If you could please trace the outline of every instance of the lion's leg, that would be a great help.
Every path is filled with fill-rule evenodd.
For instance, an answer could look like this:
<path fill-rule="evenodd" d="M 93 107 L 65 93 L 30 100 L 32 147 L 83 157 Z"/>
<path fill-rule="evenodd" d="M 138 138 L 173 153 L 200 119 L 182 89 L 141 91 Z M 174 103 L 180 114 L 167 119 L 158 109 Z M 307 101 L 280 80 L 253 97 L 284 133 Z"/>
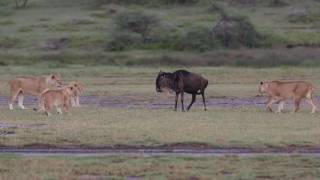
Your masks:
<path fill-rule="evenodd" d="M 294 98 L 294 103 L 295 107 L 294 108 L 294 112 L 297 112 L 300 108 L 300 104 L 301 98 L 296 98 L 295 100 Z"/>
<path fill-rule="evenodd" d="M 76 97 L 72 97 L 70 101 L 71 101 L 71 107 L 76 107 L 77 105 Z"/>
<path fill-rule="evenodd" d="M 267 105 L 266 106 L 268 111 L 273 112 L 272 107 L 271 109 L 272 104 L 273 104 L 279 100 L 273 99 L 270 97 L 268 100 Z"/>
<path fill-rule="evenodd" d="M 50 116 L 51 115 L 50 111 L 52 110 L 53 106 L 53 105 L 45 103 L 44 105 L 44 109 L 47 116 Z"/>
<path fill-rule="evenodd" d="M 279 113 L 283 112 L 284 108 L 284 104 L 286 103 L 282 100 L 281 99 L 278 105 L 278 111 L 277 112 Z"/>
<path fill-rule="evenodd" d="M 23 104 L 24 100 L 23 92 L 22 94 L 21 91 L 18 95 L 18 106 L 22 109 L 26 109 Z"/>
<path fill-rule="evenodd" d="M 20 90 L 12 90 L 11 88 L 11 92 L 10 95 L 11 93 L 10 97 L 11 95 L 9 102 L 9 109 L 12 110 L 13 110 L 13 104 L 15 101 L 17 97 L 20 92 Z"/>
<path fill-rule="evenodd" d="M 62 111 L 61 107 L 57 106 L 59 107 L 56 107 L 56 109 L 58 114 L 62 114 Z"/>
<path fill-rule="evenodd" d="M 79 98 L 80 100 L 79 96 L 76 96 L 76 106 L 79 107 L 80 107 L 80 103 Z"/>
<path fill-rule="evenodd" d="M 314 102 L 312 98 L 307 98 L 306 102 L 307 100 L 307 104 L 308 103 L 312 106 L 312 110 L 311 113 L 315 113 L 317 108 L 317 107 Z"/>

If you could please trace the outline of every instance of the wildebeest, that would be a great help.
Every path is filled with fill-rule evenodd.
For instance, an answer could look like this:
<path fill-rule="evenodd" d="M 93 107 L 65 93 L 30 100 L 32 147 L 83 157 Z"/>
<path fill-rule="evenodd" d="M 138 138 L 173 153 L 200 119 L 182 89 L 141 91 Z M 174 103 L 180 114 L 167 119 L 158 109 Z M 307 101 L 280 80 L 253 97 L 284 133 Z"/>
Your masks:
<path fill-rule="evenodd" d="M 208 80 L 197 74 L 189 72 L 185 70 L 178 70 L 174 72 L 173 73 L 160 71 L 156 79 L 156 90 L 157 92 L 161 92 L 166 88 L 173 90 L 176 94 L 175 101 L 175 110 L 177 110 L 177 104 L 179 95 L 180 93 L 181 99 L 182 111 L 184 111 L 184 93 L 187 93 L 192 95 L 192 100 L 190 104 L 187 109 L 188 110 L 189 110 L 196 99 L 196 95 L 202 95 L 203 102 L 205 111 L 207 110 L 206 106 L 205 97 L 205 90 L 208 84 Z"/>
<path fill-rule="evenodd" d="M 309 82 L 303 81 L 261 81 L 258 88 L 260 93 L 266 93 L 268 96 L 268 101 L 266 106 L 268 110 L 272 112 L 272 107 L 271 109 L 272 104 L 279 102 L 278 112 L 282 112 L 284 108 L 284 101 L 289 99 L 293 99 L 295 104 L 294 111 L 296 113 L 299 109 L 300 103 L 303 98 L 306 98 L 308 103 L 312 106 L 312 110 L 311 113 L 315 113 L 316 109 L 316 105 L 314 104 L 313 97 L 314 86 Z"/>

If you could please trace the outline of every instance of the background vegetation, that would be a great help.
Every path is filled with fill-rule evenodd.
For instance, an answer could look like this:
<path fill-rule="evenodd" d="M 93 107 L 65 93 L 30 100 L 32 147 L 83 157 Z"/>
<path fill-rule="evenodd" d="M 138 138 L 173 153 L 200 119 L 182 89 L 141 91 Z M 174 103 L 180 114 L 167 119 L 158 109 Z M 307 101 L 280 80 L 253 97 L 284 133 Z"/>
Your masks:
<path fill-rule="evenodd" d="M 0 65 L 28 65 L 41 64 L 47 66 L 64 66 L 68 64 L 101 65 L 142 65 L 155 66 L 159 65 L 212 66 L 237 66 L 270 67 L 280 65 L 318 66 L 320 54 L 318 50 L 320 39 L 319 31 L 320 15 L 320 2 L 316 0 L 297 1 L 275 0 L 230 0 L 226 1 L 214 0 L 97 0 L 29 0 L 25 7 L 16 7 L 14 1 L 0 0 Z"/>

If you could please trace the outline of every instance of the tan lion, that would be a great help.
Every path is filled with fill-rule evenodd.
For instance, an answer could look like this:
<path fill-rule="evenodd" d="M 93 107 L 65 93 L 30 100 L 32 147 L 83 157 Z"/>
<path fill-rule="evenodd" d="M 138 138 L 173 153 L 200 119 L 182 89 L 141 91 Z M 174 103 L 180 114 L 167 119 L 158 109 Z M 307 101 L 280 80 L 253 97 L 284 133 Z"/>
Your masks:
<path fill-rule="evenodd" d="M 294 106 L 295 106 L 293 111 L 296 112 L 298 111 L 300 107 L 300 103 L 302 99 L 306 98 L 307 103 L 311 105 L 312 109 L 311 113 L 315 113 L 317 107 L 316 106 L 313 99 L 313 92 L 315 88 L 314 87 L 310 82 L 302 81 L 261 81 L 258 88 L 260 93 L 266 93 L 268 96 L 267 106 L 266 104 L 267 110 L 268 110 L 272 112 L 272 107 L 271 109 L 272 104 L 277 103 L 279 103 L 278 110 L 277 112 L 282 112 L 284 108 L 284 101 L 289 99 L 293 99 L 294 101 Z"/>
<path fill-rule="evenodd" d="M 47 76 L 27 77 L 18 77 L 14 79 L 9 81 L 8 83 L 10 86 L 10 93 L 9 106 L 10 110 L 13 110 L 13 104 L 17 97 L 18 97 L 18 104 L 21 109 L 25 109 L 24 104 L 23 106 L 24 95 L 27 94 L 31 95 L 38 96 L 44 91 L 51 88 L 55 88 L 61 86 L 61 78 L 59 74 L 52 74 Z"/>
<path fill-rule="evenodd" d="M 71 101 L 70 103 L 72 97 L 75 96 L 76 91 L 74 87 L 72 86 L 67 86 L 60 89 L 50 90 L 48 90 L 44 91 L 40 96 L 40 103 L 38 112 L 43 111 L 45 112 L 48 117 L 53 108 L 56 108 L 58 114 L 62 114 L 62 109 L 66 112 L 70 109 L 71 103 Z"/>
<path fill-rule="evenodd" d="M 84 85 L 82 83 L 75 81 L 72 82 L 71 83 L 70 81 L 69 86 L 73 86 L 75 89 L 75 94 L 71 99 L 71 106 L 74 107 L 80 107 L 80 103 L 79 98 L 82 93 L 83 93 L 84 89 Z"/>

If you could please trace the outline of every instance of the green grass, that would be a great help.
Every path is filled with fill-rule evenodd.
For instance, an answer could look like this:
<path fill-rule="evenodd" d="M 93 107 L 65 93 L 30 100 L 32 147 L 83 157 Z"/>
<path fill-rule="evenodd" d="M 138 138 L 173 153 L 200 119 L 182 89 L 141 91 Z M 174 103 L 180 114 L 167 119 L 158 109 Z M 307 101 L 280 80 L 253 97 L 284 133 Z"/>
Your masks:
<path fill-rule="evenodd" d="M 274 156 L 244 157 L 231 156 L 223 157 L 185 157 L 181 156 L 177 157 L 173 156 L 163 157 L 110 156 L 98 157 L 67 157 L 63 156 L 43 157 L 28 157 L 8 155 L 0 155 L 0 178 L 8 180 L 23 179 L 29 180 L 37 179 L 41 180 L 54 179 L 124 179 L 128 178 L 155 179 L 199 179 L 204 180 L 208 179 L 231 180 L 262 180 L 267 179 L 280 180 L 303 179 L 315 180 L 320 178 L 319 171 L 320 160 L 319 157 L 298 156 L 282 156 L 278 157 Z"/>
<path fill-rule="evenodd" d="M 261 147 L 272 146 L 283 147 L 292 145 L 301 146 L 319 146 L 320 127 L 317 114 L 310 114 L 308 110 L 304 109 L 299 113 L 295 114 L 291 113 L 279 114 L 267 113 L 264 108 L 259 109 L 255 108 L 227 108 L 223 109 L 219 108 L 211 108 L 205 113 L 202 108 L 195 108 L 187 113 L 175 112 L 171 109 L 158 109 L 152 110 L 138 108 L 136 109 L 121 109 L 88 107 L 86 108 L 74 109 L 70 112 L 62 116 L 56 115 L 47 117 L 43 114 L 37 114 L 31 110 L 20 110 L 10 111 L 7 109 L 1 109 L 1 115 L 2 123 L 17 124 L 46 124 L 46 126 L 27 129 L 18 128 L 14 129 L 11 128 L 3 130 L 14 131 L 15 135 L 1 137 L 0 144 L 8 146 L 17 146 L 35 144 L 45 144 L 61 146 L 66 145 L 107 146 L 122 144 L 137 146 L 141 145 L 152 146 L 179 143 L 204 143 L 210 145 L 222 147 Z"/>
<path fill-rule="evenodd" d="M 157 145 L 181 142 L 192 142 L 205 143 L 218 146 L 250 146 L 254 147 L 271 145 L 275 146 L 304 145 L 319 146 L 319 126 L 317 114 L 309 114 L 310 109 L 304 109 L 296 114 L 287 113 L 283 114 L 277 114 L 267 113 L 264 108 L 237 108 L 233 109 L 209 108 L 209 112 L 203 112 L 202 108 L 194 108 L 191 112 L 185 113 L 179 112 L 173 112 L 171 105 L 166 109 L 147 110 L 138 105 L 136 109 L 122 109 L 87 107 L 76 109 L 62 116 L 55 115 L 48 118 L 42 114 L 37 114 L 29 110 L 24 111 L 20 110 L 10 111 L 5 107 L 1 109 L 0 117 L 3 123 L 16 124 L 25 124 L 44 123 L 49 126 L 33 129 L 7 129 L 14 131 L 17 135 L 0 138 L 0 145 L 24 145 L 36 143 L 59 145 L 73 144 L 78 145 L 92 145 L 96 146 L 103 145 L 125 144 L 136 145 Z M 121 96 L 126 96 L 142 104 L 147 104 L 160 100 L 173 103 L 174 97 L 155 96 L 155 78 L 160 69 L 156 68 L 137 67 L 133 68 L 116 66 L 85 67 L 76 65 L 65 68 L 50 68 L 43 66 L 28 68 L 21 66 L 0 67 L 0 81 L 2 85 L 0 89 L 1 95 L 8 95 L 7 81 L 17 76 L 47 74 L 51 72 L 59 72 L 65 81 L 77 80 L 85 84 L 85 95 L 102 95 L 115 98 L 118 102 L 128 101 Z M 257 88 L 259 80 L 272 79 L 301 79 L 313 82 L 317 87 L 319 83 L 320 68 L 299 68 L 287 67 L 256 69 L 252 68 L 232 68 L 222 67 L 218 68 L 206 67 L 194 67 L 186 69 L 200 74 L 209 79 L 209 85 L 206 92 L 208 98 L 229 96 L 236 97 L 252 97 L 259 95 Z M 165 71 L 174 71 L 173 67 L 161 67 Z M 186 95 L 186 105 L 190 100 L 190 96 Z"/>
<path fill-rule="evenodd" d="M 0 87 L 0 95 L 8 95 L 9 90 L 5 82 L 18 76 L 33 75 L 42 75 L 57 72 L 61 74 L 63 79 L 67 81 L 77 80 L 85 84 L 85 95 L 103 95 L 114 96 L 129 95 L 140 98 L 147 101 L 153 98 L 155 91 L 155 78 L 160 70 L 171 72 L 179 68 L 173 67 L 159 66 L 158 68 L 144 67 L 107 66 L 99 66 L 89 67 L 78 65 L 71 65 L 62 68 L 50 67 L 50 65 L 39 65 L 34 67 L 18 66 L 14 66 L 0 67 L 0 81 L 2 85 Z M 240 68 L 218 67 L 186 67 L 187 70 L 198 73 L 202 75 L 209 80 L 209 85 L 207 89 L 207 96 L 210 97 L 232 96 L 237 97 L 252 97 L 258 95 L 257 88 L 258 83 L 262 80 L 287 79 L 294 79 L 307 80 L 311 82 L 317 87 L 320 83 L 319 77 L 320 75 L 320 69 L 316 67 L 314 68 L 299 68 L 289 67 L 267 68 L 258 69 L 254 68 Z M 318 95 L 320 92 L 316 91 Z"/>

